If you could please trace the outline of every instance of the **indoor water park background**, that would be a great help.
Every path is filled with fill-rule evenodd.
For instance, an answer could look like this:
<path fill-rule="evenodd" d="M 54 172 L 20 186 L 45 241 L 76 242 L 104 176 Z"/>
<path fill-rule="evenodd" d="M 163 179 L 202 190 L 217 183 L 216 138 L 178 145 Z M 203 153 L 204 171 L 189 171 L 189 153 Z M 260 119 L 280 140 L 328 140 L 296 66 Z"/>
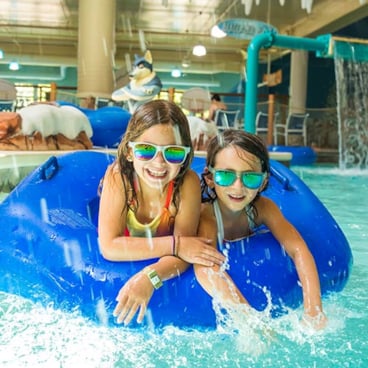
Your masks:
<path fill-rule="evenodd" d="M 365 0 L 334 1 L 324 0 L 306 1 L 307 9 L 301 9 L 300 1 L 286 0 L 283 8 L 278 2 L 242 0 L 205 2 L 189 0 L 186 8 L 196 7 L 190 17 L 180 8 L 186 19 L 176 22 L 184 28 L 162 37 L 163 47 L 154 50 L 158 35 L 133 28 L 136 21 L 150 23 L 141 13 L 148 8 L 172 11 L 174 7 L 183 5 L 183 1 L 133 1 L 117 0 L 117 39 L 120 69 L 113 70 L 121 83 L 128 83 L 127 71 L 135 53 L 143 56 L 145 44 L 151 47 L 154 68 L 164 85 L 157 97 L 175 101 L 189 115 L 194 112 L 184 109 L 182 101 L 184 93 L 192 88 L 204 89 L 208 94 L 218 93 L 230 110 L 240 110 L 239 128 L 244 129 L 245 101 L 247 84 L 245 40 L 206 40 L 201 29 L 227 18 L 251 18 L 273 24 L 291 36 L 299 31 L 301 37 L 315 37 L 330 32 L 336 40 L 328 57 L 321 57 L 313 51 L 303 51 L 303 60 L 308 60 L 304 113 L 309 114 L 305 145 L 316 153 L 316 162 L 305 165 L 290 165 L 290 170 L 297 174 L 317 196 L 330 212 L 346 236 L 353 254 L 353 263 L 348 283 L 341 292 L 326 295 L 323 300 L 329 326 L 323 331 L 312 331 L 301 323 L 302 307 L 278 318 L 271 318 L 265 313 L 250 314 L 246 319 L 242 313 L 230 314 L 215 330 L 185 329 L 168 326 L 159 332 L 152 329 L 141 330 L 101 325 L 87 319 L 77 310 L 67 312 L 57 308 L 51 303 L 40 303 L 22 298 L 16 290 L 0 290 L 0 366 L 6 368 L 39 367 L 149 367 L 206 367 L 215 365 L 222 368 L 244 367 L 321 368 L 340 367 L 351 368 L 368 366 L 368 345 L 366 337 L 368 326 L 368 293 L 366 285 L 368 277 L 368 109 L 368 5 Z M 38 28 L 30 17 L 35 1 L 1 1 L 0 64 L 0 78 L 16 87 L 16 98 L 11 103 L 11 110 L 15 112 L 35 102 L 55 102 L 82 106 L 89 94 L 81 94 L 78 71 L 82 67 L 69 60 L 70 49 L 76 51 L 78 31 L 78 2 L 73 0 L 49 1 L 47 6 L 39 0 L 35 13 L 43 24 Z M 262 50 L 259 63 L 256 112 L 275 113 L 284 124 L 294 103 L 290 91 L 294 50 Z M 0 151 L 0 202 L 4 200 L 23 178 L 44 160 L 44 155 L 19 154 L 16 150 L 12 153 Z M 308 28 L 308 22 L 323 15 L 323 6 L 346 13 L 354 22 L 333 20 L 334 30 L 325 31 L 327 26 L 304 34 L 297 26 L 298 22 Z M 215 64 L 206 64 L 186 50 L 198 41 L 204 41 L 210 54 L 213 47 Z M 128 110 L 128 104 L 114 101 L 106 96 L 96 96 L 94 111 L 105 108 Z M 56 37 L 51 23 L 60 21 L 63 37 L 73 42 L 71 49 Z M 63 63 L 46 54 L 54 46 L 63 57 Z M 9 70 L 8 63 L 24 59 L 19 71 Z M 282 79 L 273 85 L 264 84 L 264 79 L 282 75 Z M 220 53 L 227 47 L 238 50 L 235 55 L 228 53 L 220 61 Z M 295 136 L 289 144 L 297 147 L 303 144 L 303 137 Z M 173 77 L 170 69 L 179 66 L 181 70 L 181 77 Z M 79 6 L 89 6 L 99 0 L 79 0 Z M 277 18 L 284 22 L 286 14 L 295 21 L 284 27 Z M 34 61 L 48 58 L 47 65 L 35 65 Z M 176 62 L 168 61 L 170 52 L 178 56 Z M 267 144 L 271 144 L 269 134 L 260 134 Z M 168 17 L 157 17 L 162 25 L 169 21 Z M 3 279 L 9 276 L 3 266 L 0 273 Z M 100 29 L 102 22 L 96 21 L 94 29 Z M 162 67 L 162 56 L 170 67 Z M 98 43 L 83 36 L 96 47 Z M 190 41 L 180 39 L 186 33 Z M 107 153 L 114 152 L 108 147 L 103 147 Z M 40 19 L 46 11 L 48 20 Z M 49 37 L 54 45 L 45 44 Z M 30 43 L 33 38 L 38 40 L 35 45 Z M 208 11 L 209 5 L 217 11 Z M 44 32 L 36 37 L 36 31 Z"/>

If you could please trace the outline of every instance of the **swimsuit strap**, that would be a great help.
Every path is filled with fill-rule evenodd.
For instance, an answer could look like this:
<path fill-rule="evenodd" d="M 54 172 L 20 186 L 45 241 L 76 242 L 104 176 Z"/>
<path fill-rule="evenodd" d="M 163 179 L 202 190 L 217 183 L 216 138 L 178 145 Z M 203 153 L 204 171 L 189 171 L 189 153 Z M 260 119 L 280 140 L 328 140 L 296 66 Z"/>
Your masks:
<path fill-rule="evenodd" d="M 213 206 L 216 220 L 217 224 L 217 230 L 218 244 L 221 245 L 223 244 L 224 238 L 224 230 L 222 216 L 217 199 L 213 202 Z"/>
<path fill-rule="evenodd" d="M 174 230 L 175 217 L 170 213 L 169 208 L 172 198 L 173 191 L 174 187 L 174 181 L 172 180 L 168 185 L 167 195 L 164 207 L 162 211 L 161 216 L 160 222 L 156 230 L 156 235 L 154 236 L 159 236 L 172 235 Z"/>
<path fill-rule="evenodd" d="M 222 245 L 224 241 L 224 229 L 221 211 L 217 200 L 216 199 L 213 203 L 213 206 L 217 225 L 217 232 L 218 244 Z M 254 230 L 255 226 L 255 221 L 254 223 L 253 216 L 249 213 L 252 212 L 250 207 L 248 205 L 245 210 L 246 210 L 246 214 L 248 219 L 249 233 L 250 234 L 252 234 Z"/>
<path fill-rule="evenodd" d="M 149 224 L 141 224 L 136 218 L 134 212 L 130 209 L 128 209 L 127 218 L 127 224 L 126 229 L 124 235 L 129 236 L 129 234 L 133 236 L 146 236 L 147 230 L 149 228 L 153 236 L 161 236 L 172 235 L 174 227 L 174 223 L 175 217 L 170 214 L 169 208 L 172 198 L 173 191 L 174 185 L 174 181 L 170 181 L 168 185 L 167 194 L 164 207 L 162 208 L 161 213 L 156 216 Z"/>
<path fill-rule="evenodd" d="M 172 179 L 168 185 L 167 195 L 166 200 L 164 206 L 164 208 L 168 209 L 171 202 L 171 199 L 174 187 L 174 182 Z"/>
<path fill-rule="evenodd" d="M 256 226 L 254 220 L 254 213 L 251 206 L 247 205 L 245 209 L 248 221 L 249 233 L 252 234 Z"/>
<path fill-rule="evenodd" d="M 168 186 L 167 195 L 165 201 L 164 208 L 168 209 L 170 205 L 171 201 L 172 194 L 174 189 L 174 184 L 175 184 L 173 180 L 169 182 Z M 130 205 L 133 205 L 134 202 L 133 199 L 130 199 L 129 202 Z"/>

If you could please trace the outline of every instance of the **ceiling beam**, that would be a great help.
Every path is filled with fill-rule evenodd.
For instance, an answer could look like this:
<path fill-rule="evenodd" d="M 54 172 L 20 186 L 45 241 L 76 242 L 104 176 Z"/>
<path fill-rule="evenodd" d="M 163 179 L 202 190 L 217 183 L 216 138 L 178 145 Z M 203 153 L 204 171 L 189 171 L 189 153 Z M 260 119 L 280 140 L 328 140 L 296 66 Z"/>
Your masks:
<path fill-rule="evenodd" d="M 357 0 L 326 0 L 322 3 L 318 3 L 314 6 L 311 14 L 292 25 L 286 27 L 280 30 L 280 33 L 300 37 L 315 37 L 322 34 L 332 33 L 364 18 L 368 16 L 368 3 L 362 4 Z"/>
<path fill-rule="evenodd" d="M 242 73 L 244 68 L 246 51 L 249 41 L 227 37 L 223 39 L 216 39 L 207 34 L 200 34 L 196 32 L 169 33 L 148 31 L 144 32 L 129 31 L 119 28 L 116 33 L 115 40 L 116 50 L 114 64 L 115 69 L 126 68 L 125 61 L 127 53 L 133 62 L 134 54 L 143 55 L 144 46 L 152 52 L 155 68 L 160 71 L 167 71 L 176 66 L 180 67 L 184 58 L 190 59 L 190 68 L 184 69 L 189 73 L 201 73 L 210 74 L 222 72 L 237 73 Z M 68 66 L 77 67 L 78 49 L 78 28 L 73 24 L 69 27 L 57 27 L 15 24 L 8 24 L 6 20 L 0 19 L 0 44 L 7 58 L 0 63 L 9 62 L 9 58 L 18 58 L 20 62 L 28 65 L 61 66 Z M 311 14 L 307 14 L 293 24 L 278 29 L 281 34 L 302 37 L 315 37 L 321 34 L 332 33 L 363 18 L 368 16 L 368 3 L 361 4 L 359 0 L 315 0 Z M 192 47 L 199 40 L 207 47 L 207 55 L 199 58 L 191 54 Z M 270 54 L 272 60 L 282 55 L 280 50 L 272 48 L 268 50 L 261 50 L 260 57 L 261 62 L 267 60 Z M 239 3 L 233 0 L 232 9 Z M 254 7 L 254 11 L 261 11 L 261 7 Z M 267 4 L 264 0 L 261 5 Z"/>

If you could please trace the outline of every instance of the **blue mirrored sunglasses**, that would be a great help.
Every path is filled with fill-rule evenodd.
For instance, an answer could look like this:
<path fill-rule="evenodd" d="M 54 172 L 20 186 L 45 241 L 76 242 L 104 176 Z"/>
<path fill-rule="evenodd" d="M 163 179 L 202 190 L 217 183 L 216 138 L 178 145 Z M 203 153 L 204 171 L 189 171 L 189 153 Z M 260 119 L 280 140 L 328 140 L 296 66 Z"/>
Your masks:
<path fill-rule="evenodd" d="M 229 186 L 233 185 L 237 178 L 240 178 L 244 186 L 250 189 L 256 189 L 260 188 L 266 176 L 266 173 L 256 172 L 249 172 L 247 171 L 239 172 L 231 170 L 219 169 L 215 169 L 209 166 L 209 172 L 213 173 L 213 178 L 215 183 L 220 186 Z"/>
<path fill-rule="evenodd" d="M 127 146 L 132 147 L 135 158 L 136 158 L 142 161 L 151 161 L 157 156 L 158 152 L 161 152 L 166 162 L 170 164 L 182 164 L 185 160 L 187 156 L 190 151 L 190 147 L 174 145 L 160 146 L 148 143 L 140 142 L 129 142 Z"/>

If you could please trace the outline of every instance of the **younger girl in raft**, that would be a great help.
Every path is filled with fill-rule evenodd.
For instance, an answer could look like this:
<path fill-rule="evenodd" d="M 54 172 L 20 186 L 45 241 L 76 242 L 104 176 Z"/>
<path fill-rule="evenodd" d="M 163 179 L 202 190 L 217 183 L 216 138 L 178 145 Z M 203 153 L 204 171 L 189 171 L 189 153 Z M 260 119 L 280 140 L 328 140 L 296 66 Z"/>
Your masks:
<path fill-rule="evenodd" d="M 203 204 L 199 235 L 212 238 L 215 245 L 215 238 L 221 243 L 225 240 L 231 241 L 251 236 L 255 228 L 264 224 L 273 234 L 294 262 L 303 290 L 303 296 L 305 317 L 316 329 L 323 328 L 326 323 L 326 318 L 323 312 L 320 294 L 320 283 L 314 259 L 302 237 L 290 222 L 285 218 L 276 204 L 271 200 L 261 195 L 262 191 L 266 189 L 270 172 L 269 156 L 266 148 L 258 136 L 238 130 L 228 129 L 211 140 L 207 148 L 207 159 L 205 172 L 202 177 L 202 191 L 209 198 L 208 202 Z M 219 297 L 220 303 L 248 303 L 229 275 L 218 266 L 206 267 L 195 265 L 196 276 L 201 285 L 210 295 Z"/>
<path fill-rule="evenodd" d="M 99 222 L 99 241 L 102 254 L 106 259 L 113 261 L 129 261 L 153 259 L 152 264 L 133 276 L 121 289 L 117 297 L 118 303 L 114 311 L 118 322 L 128 324 L 137 312 L 137 321 L 142 322 L 148 304 L 153 292 L 161 286 L 163 281 L 178 276 L 186 270 L 189 263 L 197 263 L 206 266 L 221 264 L 225 257 L 210 244 L 212 240 L 197 237 L 201 203 L 200 182 L 196 173 L 190 169 L 193 153 L 188 122 L 185 115 L 177 105 L 163 100 L 153 100 L 139 107 L 132 116 L 122 141 L 119 145 L 117 159 L 107 170 L 104 177 L 100 201 Z"/>

